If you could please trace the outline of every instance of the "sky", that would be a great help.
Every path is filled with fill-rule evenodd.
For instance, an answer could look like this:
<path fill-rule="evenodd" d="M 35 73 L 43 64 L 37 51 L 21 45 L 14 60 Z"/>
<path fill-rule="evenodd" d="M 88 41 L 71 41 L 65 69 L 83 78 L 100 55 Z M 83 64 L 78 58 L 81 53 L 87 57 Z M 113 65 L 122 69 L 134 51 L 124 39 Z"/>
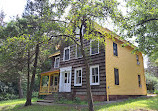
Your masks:
<path fill-rule="evenodd" d="M 0 10 L 3 10 L 6 15 L 5 19 L 3 20 L 6 22 L 10 21 L 13 17 L 13 16 L 17 16 L 18 14 L 19 18 L 24 11 L 25 7 L 27 1 L 25 0 L 0 0 Z M 144 67 L 147 68 L 147 56 L 144 56 Z M 125 6 L 125 3 L 121 1 L 124 1 L 122 0 L 117 0 L 123 4 L 120 6 L 123 6 L 119 8 L 121 8 Z M 126 12 L 123 8 L 123 13 L 125 14 Z M 107 26 L 110 26 L 110 24 L 106 23 Z M 111 27 L 110 30 L 112 30 Z"/>
<path fill-rule="evenodd" d="M 3 10 L 6 15 L 6 16 L 4 20 L 6 22 L 10 20 L 12 20 L 10 19 L 14 16 L 18 16 L 16 15 L 20 16 L 21 16 L 21 15 L 23 12 L 26 4 L 26 0 L 0 0 L 0 10 Z"/>

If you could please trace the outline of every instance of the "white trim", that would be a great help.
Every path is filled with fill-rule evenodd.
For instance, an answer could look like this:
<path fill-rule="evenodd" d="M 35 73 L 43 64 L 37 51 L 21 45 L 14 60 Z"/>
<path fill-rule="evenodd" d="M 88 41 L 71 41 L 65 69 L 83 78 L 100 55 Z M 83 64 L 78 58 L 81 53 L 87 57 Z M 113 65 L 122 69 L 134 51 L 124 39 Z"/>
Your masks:
<path fill-rule="evenodd" d="M 99 65 L 92 65 L 94 66 L 90 66 L 90 85 L 99 85 L 100 84 L 99 71 Z M 98 68 L 98 83 L 92 83 L 92 68 Z"/>
<path fill-rule="evenodd" d="M 54 68 L 57 68 L 59 68 L 60 64 L 60 56 L 56 56 L 58 57 L 55 57 Z M 55 67 L 56 65 L 55 66 L 56 62 L 56 59 L 59 58 L 59 65 L 56 67 Z"/>
<path fill-rule="evenodd" d="M 99 39 L 98 42 L 98 53 L 92 54 L 92 48 L 91 50 L 92 46 L 91 48 L 91 42 L 96 41 L 94 40 L 90 40 L 90 55 L 94 55 L 99 54 Z"/>
<path fill-rule="evenodd" d="M 78 58 L 82 58 L 83 56 L 81 52 L 81 57 L 77 57 L 77 47 L 78 47 L 76 43 L 76 51 L 75 55 L 76 59 Z"/>
<path fill-rule="evenodd" d="M 82 86 L 82 68 L 76 68 L 74 71 L 74 86 Z M 81 70 L 81 83 L 79 84 L 76 83 L 76 72 L 77 70 Z"/>
<path fill-rule="evenodd" d="M 65 47 L 64 49 L 63 60 L 63 61 L 67 61 L 70 60 L 70 45 L 69 47 Z M 65 60 L 65 50 L 68 49 L 69 49 L 69 59 L 67 60 Z"/>

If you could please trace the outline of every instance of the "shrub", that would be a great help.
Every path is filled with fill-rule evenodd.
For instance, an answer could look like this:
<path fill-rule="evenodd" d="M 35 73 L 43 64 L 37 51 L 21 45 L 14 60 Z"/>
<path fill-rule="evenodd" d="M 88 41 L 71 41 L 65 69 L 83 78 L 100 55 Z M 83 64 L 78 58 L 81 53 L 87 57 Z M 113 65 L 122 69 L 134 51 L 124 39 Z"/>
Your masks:
<path fill-rule="evenodd" d="M 13 94 L 6 93 L 4 94 L 0 94 L 0 101 L 4 100 L 17 99 L 19 97 Z"/>
<path fill-rule="evenodd" d="M 153 92 L 154 90 L 158 90 L 158 78 L 156 77 L 152 74 L 146 73 L 146 78 L 147 90 L 149 90 L 149 92 Z"/>
<path fill-rule="evenodd" d="M 32 97 L 38 97 L 39 92 L 32 92 Z"/>

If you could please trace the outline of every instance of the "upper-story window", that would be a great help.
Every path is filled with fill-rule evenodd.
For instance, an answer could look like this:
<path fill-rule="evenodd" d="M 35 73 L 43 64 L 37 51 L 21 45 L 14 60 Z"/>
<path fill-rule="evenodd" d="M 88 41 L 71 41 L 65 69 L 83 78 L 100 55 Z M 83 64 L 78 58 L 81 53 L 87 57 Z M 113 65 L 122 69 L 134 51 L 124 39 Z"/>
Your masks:
<path fill-rule="evenodd" d="M 76 37 L 80 37 L 80 28 L 78 27 L 77 26 L 75 31 L 77 35 L 76 36 Z M 86 29 L 84 25 L 83 24 L 81 32 L 82 34 L 83 37 L 86 31 Z"/>
<path fill-rule="evenodd" d="M 113 54 L 116 56 L 118 56 L 117 44 L 113 42 Z"/>
<path fill-rule="evenodd" d="M 60 61 L 60 57 L 58 56 L 59 57 L 55 57 L 54 68 L 59 68 Z"/>
<path fill-rule="evenodd" d="M 70 60 L 70 45 L 69 47 L 65 47 L 64 50 L 63 60 L 66 61 L 66 60 Z"/>
<path fill-rule="evenodd" d="M 75 75 L 74 82 L 74 86 L 82 86 L 82 68 L 78 68 L 76 69 L 75 70 Z"/>
<path fill-rule="evenodd" d="M 137 65 L 140 65 L 139 58 L 138 54 L 137 56 L 136 54 Z"/>
<path fill-rule="evenodd" d="M 99 52 L 99 42 L 95 40 L 91 40 L 90 43 L 90 55 L 98 54 Z"/>
<path fill-rule="evenodd" d="M 76 45 L 76 58 L 81 58 L 82 57 L 81 48 L 80 47 Z"/>
<path fill-rule="evenodd" d="M 99 65 L 94 65 L 96 66 L 91 66 L 90 69 L 90 84 L 93 85 L 99 85 Z"/>

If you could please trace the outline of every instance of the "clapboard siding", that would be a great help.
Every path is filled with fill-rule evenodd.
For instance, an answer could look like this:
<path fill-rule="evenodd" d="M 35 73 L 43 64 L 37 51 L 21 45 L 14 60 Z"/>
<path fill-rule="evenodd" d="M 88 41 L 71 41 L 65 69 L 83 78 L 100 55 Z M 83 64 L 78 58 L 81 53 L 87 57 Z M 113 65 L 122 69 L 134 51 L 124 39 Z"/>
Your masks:
<path fill-rule="evenodd" d="M 86 72 L 84 63 L 83 58 L 76 58 L 76 45 L 74 44 L 72 45 L 70 45 L 70 60 L 68 61 L 63 61 L 63 54 L 64 48 L 65 47 L 61 48 L 60 53 L 61 51 L 60 58 L 60 68 L 65 67 L 72 66 L 72 73 L 71 88 L 73 93 L 79 94 L 80 91 L 80 94 L 86 94 Z M 89 66 L 95 65 L 99 65 L 99 71 L 100 85 L 95 85 L 91 86 L 92 92 L 92 93 L 97 94 L 98 94 L 99 91 L 101 95 L 102 94 L 106 94 L 106 80 L 105 63 L 105 46 L 103 44 L 99 44 L 100 48 L 99 46 L 99 54 L 94 55 L 90 55 L 90 41 L 88 40 L 84 40 L 84 48 L 86 51 L 86 55 L 88 56 L 88 60 Z M 76 68 L 80 68 L 78 67 L 82 67 L 82 86 L 74 86 L 74 69 Z M 54 62 L 53 65 L 54 67 Z"/>

